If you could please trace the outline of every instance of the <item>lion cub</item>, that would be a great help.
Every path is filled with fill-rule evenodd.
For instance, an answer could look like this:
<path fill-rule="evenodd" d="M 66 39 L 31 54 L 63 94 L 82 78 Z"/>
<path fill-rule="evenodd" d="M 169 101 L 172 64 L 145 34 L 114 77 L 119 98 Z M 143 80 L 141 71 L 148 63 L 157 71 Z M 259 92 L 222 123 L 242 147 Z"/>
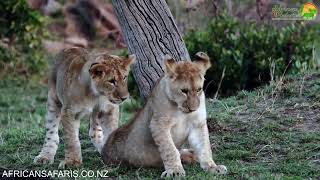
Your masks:
<path fill-rule="evenodd" d="M 123 126 L 111 133 L 101 152 L 103 160 L 107 164 L 111 164 L 123 162 L 134 166 L 155 167 L 164 165 L 165 170 L 160 177 L 169 177 L 175 175 L 180 176 L 184 176 L 185 172 L 181 162 L 182 157 L 191 155 L 194 155 L 202 168 L 207 171 L 220 174 L 224 174 L 228 171 L 224 165 L 216 165 L 212 158 L 212 154 L 210 146 L 206 117 L 205 96 L 202 88 L 203 86 L 205 72 L 211 65 L 208 57 L 205 53 L 199 52 L 193 62 L 182 61 L 178 62 L 167 56 L 165 60 L 165 74 L 158 82 L 153 89 L 143 109 L 133 119 Z M 187 140 L 195 154 L 190 151 L 183 150 L 179 151 L 181 147 Z"/>
<path fill-rule="evenodd" d="M 79 133 L 80 119 L 85 115 L 90 115 L 90 127 L 89 134 L 93 143 L 100 153 L 103 144 L 110 133 L 118 127 L 119 109 L 119 104 L 129 97 L 127 86 L 127 78 L 130 64 L 134 63 L 135 57 L 133 54 L 128 57 L 120 57 L 104 53 L 98 54 L 91 54 L 82 48 L 71 48 L 62 51 L 58 56 L 53 67 L 49 81 L 49 87 L 47 104 L 46 123 L 46 138 L 42 149 L 39 155 L 35 157 L 34 162 L 41 164 L 53 163 L 56 152 L 59 144 L 58 127 L 61 120 L 63 126 L 65 146 L 65 160 L 60 163 L 59 167 L 64 168 L 65 165 L 78 166 L 82 163 L 81 149 L 79 138 Z"/>

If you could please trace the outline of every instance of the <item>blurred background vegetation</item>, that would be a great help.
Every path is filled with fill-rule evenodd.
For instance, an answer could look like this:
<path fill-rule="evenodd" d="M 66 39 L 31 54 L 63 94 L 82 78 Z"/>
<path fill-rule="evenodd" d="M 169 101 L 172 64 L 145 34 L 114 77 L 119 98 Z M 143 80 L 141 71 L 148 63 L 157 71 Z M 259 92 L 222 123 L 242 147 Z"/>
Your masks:
<path fill-rule="evenodd" d="M 275 21 L 271 19 L 271 9 L 274 4 L 278 4 L 288 7 L 300 7 L 305 1 L 291 0 L 293 1 L 249 0 L 237 2 L 229 0 L 173 0 L 167 2 L 184 37 L 185 42 L 191 56 L 200 51 L 207 52 L 211 59 L 213 66 L 206 75 L 205 91 L 208 96 L 213 97 L 219 91 L 219 96 L 229 96 L 242 89 L 250 90 L 274 80 L 284 74 L 293 74 L 319 68 L 319 46 L 320 38 L 319 11 L 316 21 Z M 0 40 L 0 80 L 9 77 L 26 78 L 39 77 L 45 81 L 48 68 L 52 58 L 60 50 L 66 47 L 77 46 L 85 47 L 97 51 L 108 51 L 115 54 L 125 54 L 126 50 L 119 26 L 113 13 L 110 1 L 106 0 L 11 0 L 9 1 L 0 1 L 0 29 L 1 35 Z M 132 95 L 138 97 L 138 91 L 135 85 L 132 75 L 129 80 L 129 87 Z M 319 2 L 313 1 L 319 8 Z"/>
<path fill-rule="evenodd" d="M 230 16 L 222 15 L 213 19 L 205 30 L 201 31 L 194 30 L 186 33 L 185 40 L 190 54 L 192 55 L 201 50 L 208 53 L 211 58 L 213 66 L 207 73 L 206 78 L 208 81 L 207 87 L 209 95 L 213 95 L 212 89 L 217 89 L 220 81 L 223 69 L 225 69 L 224 77 L 221 86 L 221 91 L 223 95 L 229 95 L 241 89 L 250 90 L 266 83 L 283 74 L 288 74 L 297 73 L 317 68 L 318 64 L 316 54 L 319 43 L 320 25 L 308 25 L 302 22 L 291 23 L 285 26 L 280 27 L 264 24 L 257 25 L 255 22 L 242 22 Z"/>
<path fill-rule="evenodd" d="M 1 77 L 8 72 L 21 75 L 34 74 L 44 72 L 44 68 L 46 68 L 47 63 L 45 59 L 44 52 L 42 46 L 42 40 L 47 37 L 48 33 L 45 27 L 46 23 L 46 17 L 42 16 L 38 11 L 31 10 L 27 3 L 23 0 L 15 0 L 11 1 L 0 1 L 0 20 L 1 24 L 0 29 L 1 38 L 0 51 L 0 59 Z"/>

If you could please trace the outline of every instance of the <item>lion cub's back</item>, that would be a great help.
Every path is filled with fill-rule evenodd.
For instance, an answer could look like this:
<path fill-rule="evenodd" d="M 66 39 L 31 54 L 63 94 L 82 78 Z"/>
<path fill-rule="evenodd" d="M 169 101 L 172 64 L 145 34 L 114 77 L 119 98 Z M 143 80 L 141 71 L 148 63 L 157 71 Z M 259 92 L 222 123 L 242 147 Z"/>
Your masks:
<path fill-rule="evenodd" d="M 78 78 L 82 70 L 82 68 L 88 59 L 88 53 L 85 49 L 81 48 L 70 48 L 62 51 L 57 55 L 53 65 L 51 71 L 49 79 L 49 87 L 50 91 L 54 92 L 55 96 L 59 99 L 60 103 L 62 103 L 63 104 L 65 100 L 68 95 L 72 91 L 73 83 L 78 81 Z M 81 90 L 80 88 L 79 91 Z"/>
<path fill-rule="evenodd" d="M 81 72 L 83 66 L 88 59 L 88 51 L 83 48 L 82 48 L 72 47 L 74 48 L 70 48 L 62 50 L 57 56 L 52 67 L 52 68 L 49 81 L 50 80 L 54 85 L 59 81 L 68 78 L 75 75 L 79 75 Z"/>

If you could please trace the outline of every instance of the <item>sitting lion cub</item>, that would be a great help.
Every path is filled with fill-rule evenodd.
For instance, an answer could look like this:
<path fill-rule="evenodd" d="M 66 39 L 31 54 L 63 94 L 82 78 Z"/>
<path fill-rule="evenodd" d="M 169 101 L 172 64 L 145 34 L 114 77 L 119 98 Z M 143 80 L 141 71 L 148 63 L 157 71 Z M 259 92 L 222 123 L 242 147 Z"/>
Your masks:
<path fill-rule="evenodd" d="M 185 176 L 185 172 L 181 162 L 181 157 L 188 155 L 194 155 L 202 168 L 207 171 L 220 174 L 224 174 L 228 171 L 224 165 L 216 165 L 212 158 L 212 154 L 210 146 L 208 130 L 206 120 L 205 96 L 202 88 L 203 86 L 205 72 L 210 66 L 209 58 L 205 53 L 199 52 L 193 62 L 182 61 L 176 62 L 171 57 L 166 57 L 165 62 L 165 74 L 158 82 L 155 86 L 142 111 L 136 115 L 137 116 L 123 126 L 111 133 L 103 148 L 101 153 L 103 159 L 106 164 L 111 164 L 123 162 L 135 166 L 155 167 L 164 165 L 165 170 L 160 177 L 169 177 L 174 175 L 181 176 Z M 192 151 L 181 150 L 179 154 L 180 147 L 187 141 L 191 145 Z M 195 154 L 192 154 L 193 150 Z"/>
<path fill-rule="evenodd" d="M 105 54 L 107 53 L 97 54 L 91 54 L 82 48 L 70 48 L 61 52 L 55 62 L 49 81 L 49 88 L 47 104 L 46 125 L 46 138 L 42 150 L 39 155 L 35 157 L 34 162 L 42 164 L 53 163 L 59 142 L 58 127 L 61 120 L 63 126 L 65 146 L 65 160 L 60 163 L 59 167 L 63 167 L 67 165 L 79 166 L 82 162 L 81 150 L 79 138 L 79 131 L 80 119 L 85 115 L 90 115 L 90 129 L 89 134 L 93 143 L 100 153 L 103 144 L 110 133 L 118 127 L 119 108 L 119 104 L 128 98 L 127 79 L 130 64 L 134 62 L 135 56 L 121 57 Z"/>

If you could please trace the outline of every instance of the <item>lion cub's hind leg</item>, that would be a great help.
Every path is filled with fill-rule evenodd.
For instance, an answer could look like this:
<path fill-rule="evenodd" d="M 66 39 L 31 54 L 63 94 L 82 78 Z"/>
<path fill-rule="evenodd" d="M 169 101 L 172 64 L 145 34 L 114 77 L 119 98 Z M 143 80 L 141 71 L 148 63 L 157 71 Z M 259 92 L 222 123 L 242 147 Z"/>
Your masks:
<path fill-rule="evenodd" d="M 45 142 L 41 151 L 39 155 L 35 157 L 34 162 L 38 164 L 52 164 L 54 161 L 54 157 L 56 153 L 58 147 L 59 141 L 58 130 L 59 126 L 61 109 L 61 105 L 56 96 L 54 90 L 50 89 L 48 94 L 47 109 L 45 126 L 46 128 L 46 135 Z"/>

